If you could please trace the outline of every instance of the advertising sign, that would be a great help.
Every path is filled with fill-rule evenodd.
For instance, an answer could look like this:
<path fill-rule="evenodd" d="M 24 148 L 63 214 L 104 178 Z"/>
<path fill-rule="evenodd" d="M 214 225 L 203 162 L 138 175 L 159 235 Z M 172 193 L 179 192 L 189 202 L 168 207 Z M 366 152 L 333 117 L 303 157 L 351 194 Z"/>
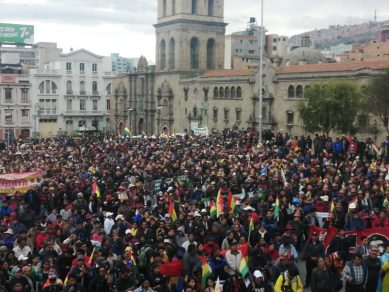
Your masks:
<path fill-rule="evenodd" d="M 34 172 L 17 173 L 1 174 L 0 177 L 0 194 L 14 194 L 15 192 L 26 193 L 30 189 L 35 186 L 39 184 L 42 179 L 42 171 L 36 171 Z"/>
<path fill-rule="evenodd" d="M 21 44 L 33 44 L 34 42 L 34 27 L 33 25 L 11 24 L 4 23 L 0 23 L 0 43 L 3 42 Z"/>

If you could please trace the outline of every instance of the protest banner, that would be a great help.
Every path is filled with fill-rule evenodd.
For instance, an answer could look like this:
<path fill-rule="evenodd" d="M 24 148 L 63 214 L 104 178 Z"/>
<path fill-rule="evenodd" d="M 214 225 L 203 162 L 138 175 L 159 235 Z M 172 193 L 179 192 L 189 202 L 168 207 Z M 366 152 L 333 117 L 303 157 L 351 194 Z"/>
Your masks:
<path fill-rule="evenodd" d="M 205 128 L 194 128 L 192 129 L 194 134 L 194 135 L 201 136 L 208 136 L 209 134 L 209 132 L 208 127 L 203 127 Z"/>
<path fill-rule="evenodd" d="M 15 173 L 3 174 L 0 175 L 0 193 L 3 194 L 9 194 L 7 195 L 13 194 L 16 192 L 25 193 L 33 187 L 39 184 L 43 177 L 41 171 L 36 171 L 34 172 Z"/>
<path fill-rule="evenodd" d="M 389 245 L 389 228 L 370 228 L 366 229 L 349 231 L 345 231 L 345 236 L 351 238 L 353 243 L 353 248 L 362 243 L 362 237 L 367 237 L 370 245 L 377 245 L 380 250 L 382 254 L 384 246 Z M 315 226 L 311 225 L 309 232 L 309 238 L 311 238 L 311 233 L 315 232 L 319 235 L 319 239 L 323 242 L 324 247 L 327 248 L 330 244 L 332 240 L 338 233 L 338 229 L 334 228 L 322 228 Z"/>

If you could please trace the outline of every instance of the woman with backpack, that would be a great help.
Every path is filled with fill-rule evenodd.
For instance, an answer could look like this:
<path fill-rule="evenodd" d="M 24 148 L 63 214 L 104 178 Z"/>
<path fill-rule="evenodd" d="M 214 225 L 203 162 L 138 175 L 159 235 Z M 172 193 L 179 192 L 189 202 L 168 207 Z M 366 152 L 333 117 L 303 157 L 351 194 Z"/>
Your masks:
<path fill-rule="evenodd" d="M 302 283 L 298 274 L 298 269 L 294 266 L 290 266 L 287 270 L 278 277 L 274 287 L 275 292 L 303 292 L 303 287 Z"/>

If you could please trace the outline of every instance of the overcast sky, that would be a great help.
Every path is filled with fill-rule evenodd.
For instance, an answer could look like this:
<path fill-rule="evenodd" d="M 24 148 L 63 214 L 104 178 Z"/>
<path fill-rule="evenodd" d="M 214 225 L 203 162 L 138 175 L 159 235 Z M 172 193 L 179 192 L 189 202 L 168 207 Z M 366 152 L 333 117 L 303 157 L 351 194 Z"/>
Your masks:
<path fill-rule="evenodd" d="M 150 60 L 155 60 L 155 46 L 154 29 L 152 25 L 156 22 L 156 0 L 0 0 L 0 22 L 31 24 L 35 25 L 35 42 L 46 41 L 57 42 L 59 47 L 63 48 L 66 53 L 71 47 L 75 49 L 84 48 L 101 55 L 108 55 L 112 52 L 117 52 L 126 57 L 138 57 L 143 54 Z M 270 33 L 276 33 L 288 36 L 317 28 L 326 28 L 332 24 L 354 24 L 373 20 L 375 10 L 377 10 L 378 21 L 389 20 L 389 6 L 387 0 L 328 0 L 324 1 L 310 0 L 265 0 L 264 25 Z M 254 16 L 260 23 L 260 0 L 225 0 L 225 22 L 229 23 L 227 33 L 245 29 L 249 17 Z"/>

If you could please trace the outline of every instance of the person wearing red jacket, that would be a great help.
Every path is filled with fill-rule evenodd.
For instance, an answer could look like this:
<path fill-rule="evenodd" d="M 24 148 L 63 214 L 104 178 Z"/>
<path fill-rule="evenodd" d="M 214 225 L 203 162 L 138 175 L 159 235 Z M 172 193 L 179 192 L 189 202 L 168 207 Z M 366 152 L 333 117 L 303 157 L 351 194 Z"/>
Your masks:
<path fill-rule="evenodd" d="M 372 223 L 372 227 L 389 227 L 389 218 L 385 212 L 386 211 L 381 211 L 378 216 L 374 219 Z"/>

